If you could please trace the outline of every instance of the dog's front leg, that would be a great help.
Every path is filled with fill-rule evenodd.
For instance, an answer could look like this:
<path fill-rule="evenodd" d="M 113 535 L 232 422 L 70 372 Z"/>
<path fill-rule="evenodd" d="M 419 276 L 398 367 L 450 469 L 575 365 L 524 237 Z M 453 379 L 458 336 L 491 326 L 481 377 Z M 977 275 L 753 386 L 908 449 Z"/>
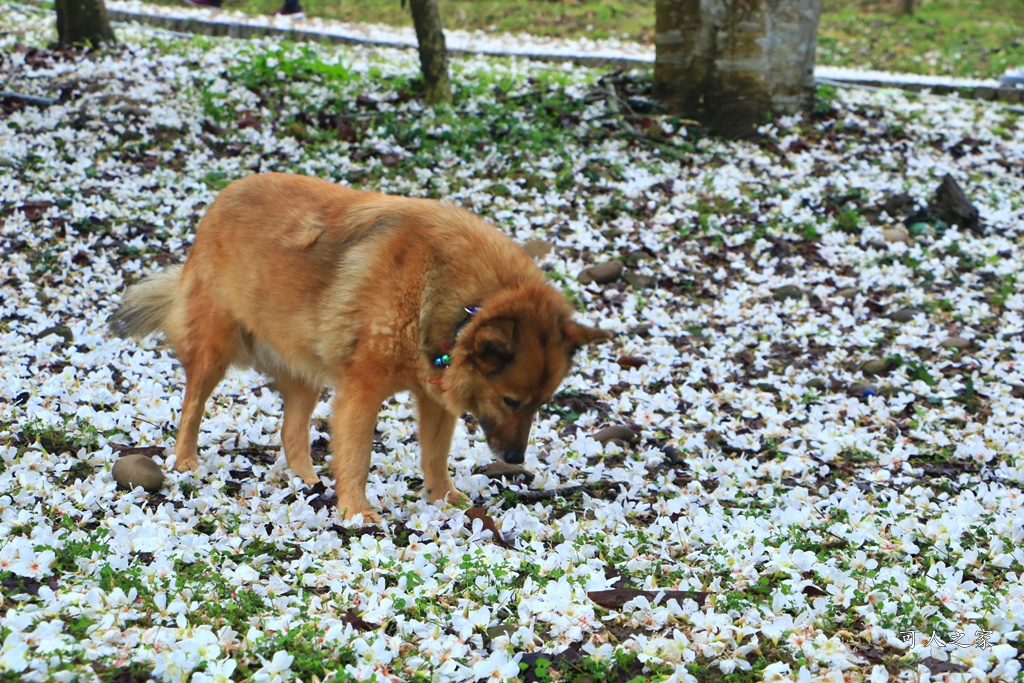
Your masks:
<path fill-rule="evenodd" d="M 372 443 L 379 408 L 384 398 L 371 382 L 351 379 L 338 383 L 333 406 L 332 433 L 333 468 L 339 512 L 347 519 L 362 513 L 364 521 L 374 523 L 381 521 L 379 515 L 373 511 L 366 497 L 366 487 L 371 463 Z"/>
<path fill-rule="evenodd" d="M 459 505 L 468 501 L 468 497 L 456 489 L 450 477 L 448 469 L 448 458 L 457 417 L 450 413 L 439 403 L 425 394 L 416 394 L 419 417 L 419 439 L 421 450 L 421 460 L 427 498 L 432 502 L 442 500 Z"/>

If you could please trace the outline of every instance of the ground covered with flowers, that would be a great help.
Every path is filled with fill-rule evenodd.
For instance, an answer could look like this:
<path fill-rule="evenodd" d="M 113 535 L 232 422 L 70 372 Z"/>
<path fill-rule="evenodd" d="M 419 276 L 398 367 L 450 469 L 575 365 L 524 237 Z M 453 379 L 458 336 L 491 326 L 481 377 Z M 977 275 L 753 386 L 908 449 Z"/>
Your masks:
<path fill-rule="evenodd" d="M 777 121 L 750 142 L 720 142 L 658 112 L 646 76 L 478 57 L 454 62 L 455 105 L 435 112 L 421 105 L 414 53 L 181 37 L 122 26 L 123 48 L 86 54 L 51 51 L 53 15 L 8 4 L 0 15 L 3 90 L 45 100 L 0 99 L 0 681 L 479 681 L 1020 680 L 1024 591 L 1024 439 L 1024 299 L 1019 282 L 1024 256 L 1024 134 L 1020 111 L 1000 105 L 894 92 L 824 91 L 813 115 Z M 471 511 L 423 502 L 411 400 L 400 395 L 382 407 L 368 494 L 385 519 L 382 527 L 343 523 L 330 503 L 327 395 L 315 414 L 314 451 L 327 488 L 310 490 L 290 477 L 279 456 L 280 401 L 258 374 L 237 371 L 218 388 L 204 424 L 198 473 L 173 474 L 156 494 L 118 489 L 110 470 L 122 453 L 142 450 L 163 465 L 174 437 L 183 381 L 180 367 L 155 338 L 136 343 L 111 338 L 104 325 L 125 286 L 152 269 L 183 260 L 202 210 L 229 180 L 272 169 L 314 175 L 363 189 L 444 198 L 480 212 L 531 249 L 551 280 L 576 302 L 582 319 L 615 331 L 615 341 L 587 352 L 535 425 L 525 473 L 500 473 L 471 418 L 458 430 L 451 460 L 456 485 L 474 499 Z M 934 195 L 948 173 L 980 213 L 954 222 Z"/>

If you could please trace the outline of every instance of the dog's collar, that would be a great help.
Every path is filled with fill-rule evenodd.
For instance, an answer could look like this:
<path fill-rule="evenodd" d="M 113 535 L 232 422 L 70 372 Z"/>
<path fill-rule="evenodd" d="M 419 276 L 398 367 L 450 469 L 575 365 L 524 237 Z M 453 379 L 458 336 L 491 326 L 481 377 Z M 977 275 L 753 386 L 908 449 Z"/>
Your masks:
<path fill-rule="evenodd" d="M 462 319 L 456 327 L 451 341 L 446 340 L 440 343 L 440 347 L 441 353 L 433 359 L 435 367 L 442 369 L 447 368 L 451 363 L 451 353 L 454 348 L 455 341 L 462 328 L 467 324 L 474 314 L 481 309 L 477 306 L 471 306 L 463 308 L 467 315 Z"/>

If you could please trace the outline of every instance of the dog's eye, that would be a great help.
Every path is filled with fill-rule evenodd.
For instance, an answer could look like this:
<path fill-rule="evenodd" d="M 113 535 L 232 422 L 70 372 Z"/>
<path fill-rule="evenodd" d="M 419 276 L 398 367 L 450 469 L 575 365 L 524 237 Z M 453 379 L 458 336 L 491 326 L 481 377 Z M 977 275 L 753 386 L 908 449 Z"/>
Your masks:
<path fill-rule="evenodd" d="M 506 406 L 514 410 L 519 408 L 522 404 L 522 402 L 518 400 L 513 399 L 509 397 L 504 397 L 503 400 Z"/>

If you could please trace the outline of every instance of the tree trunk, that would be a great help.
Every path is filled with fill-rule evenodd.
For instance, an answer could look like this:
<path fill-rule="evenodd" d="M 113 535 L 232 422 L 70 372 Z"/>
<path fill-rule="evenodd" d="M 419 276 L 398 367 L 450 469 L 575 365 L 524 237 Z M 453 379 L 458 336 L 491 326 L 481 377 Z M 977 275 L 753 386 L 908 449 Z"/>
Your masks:
<path fill-rule="evenodd" d="M 420 60 L 426 91 L 426 101 L 431 104 L 451 102 L 451 90 L 448 72 L 448 64 L 446 43 L 440 16 L 437 0 L 409 0 L 418 42 Z"/>
<path fill-rule="evenodd" d="M 103 0 L 56 0 L 58 42 L 61 47 L 89 44 L 96 45 L 104 43 L 112 44 L 117 42 L 110 24 L 105 5 Z"/>
<path fill-rule="evenodd" d="M 912 16 L 914 11 L 914 0 L 899 0 L 899 5 L 898 16 Z"/>
<path fill-rule="evenodd" d="M 718 134 L 729 137 L 740 137 L 750 134 L 771 114 L 793 113 L 812 104 L 814 95 L 813 71 L 821 0 L 656 0 L 656 57 L 654 77 L 655 94 L 667 104 L 671 112 L 700 122 Z"/>

